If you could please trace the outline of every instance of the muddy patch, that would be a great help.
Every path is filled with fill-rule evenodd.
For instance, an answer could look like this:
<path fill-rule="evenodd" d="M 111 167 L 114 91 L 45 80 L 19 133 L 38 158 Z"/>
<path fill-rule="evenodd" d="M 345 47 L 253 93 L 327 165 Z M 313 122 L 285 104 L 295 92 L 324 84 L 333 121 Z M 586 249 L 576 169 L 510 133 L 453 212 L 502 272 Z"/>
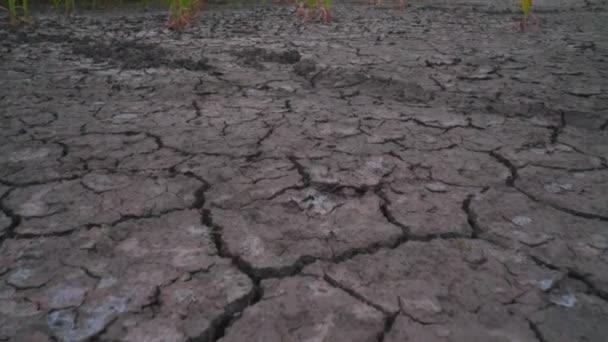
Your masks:
<path fill-rule="evenodd" d="M 300 53 L 296 49 L 291 49 L 280 51 L 274 51 L 261 48 L 246 48 L 238 51 L 234 51 L 233 55 L 237 57 L 242 64 L 248 66 L 260 69 L 264 69 L 262 63 L 294 64 L 300 61 L 301 57 Z"/>
<path fill-rule="evenodd" d="M 208 63 L 208 59 L 202 56 L 197 60 L 180 58 L 174 59 L 170 57 L 171 52 L 155 44 L 142 43 L 131 41 L 119 41 L 115 40 L 109 43 L 98 42 L 88 39 L 84 39 L 74 44 L 72 49 L 72 53 L 90 58 L 96 63 L 102 63 L 106 62 L 114 65 L 118 65 L 125 69 L 140 69 L 166 67 L 174 69 L 181 68 L 194 71 L 207 70 L 212 69 Z"/>

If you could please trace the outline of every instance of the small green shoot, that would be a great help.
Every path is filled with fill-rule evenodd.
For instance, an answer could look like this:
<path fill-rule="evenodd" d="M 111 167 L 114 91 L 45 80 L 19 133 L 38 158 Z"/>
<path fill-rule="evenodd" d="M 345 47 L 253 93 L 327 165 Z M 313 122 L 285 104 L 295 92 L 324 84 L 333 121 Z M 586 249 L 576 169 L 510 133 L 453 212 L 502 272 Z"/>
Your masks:
<path fill-rule="evenodd" d="M 0 5 L 0 9 L 8 11 L 9 15 L 9 24 L 12 26 L 16 26 L 20 22 L 19 17 L 17 12 L 17 8 L 20 7 L 23 11 L 23 16 L 27 18 L 29 15 L 29 11 L 28 0 L 21 0 L 21 6 L 17 6 L 17 0 L 7 0 L 8 9 Z"/>
<path fill-rule="evenodd" d="M 14 25 L 13 26 L 17 24 L 16 2 L 16 0 L 8 0 L 9 20 L 10 25 Z"/>
<path fill-rule="evenodd" d="M 75 12 L 76 8 L 75 4 L 75 0 L 51 0 L 51 4 L 54 10 L 58 12 L 63 8 L 63 10 L 66 16 L 72 15 Z"/>
<path fill-rule="evenodd" d="M 323 22 L 327 23 L 331 22 L 331 0 L 323 0 L 323 4 L 321 8 L 321 14 Z"/>
<path fill-rule="evenodd" d="M 56 11 L 58 11 L 61 5 L 62 1 L 63 0 L 51 0 L 51 4 L 52 8 Z"/>
<path fill-rule="evenodd" d="M 65 13 L 66 15 L 70 15 L 74 13 L 76 9 L 75 2 L 75 0 L 64 0 L 64 7 Z"/>
<path fill-rule="evenodd" d="M 197 18 L 203 8 L 204 0 L 170 0 L 169 7 L 169 27 L 174 29 L 180 31 L 190 28 L 193 20 Z"/>
<path fill-rule="evenodd" d="M 331 23 L 331 0 L 300 0 L 297 4 L 296 16 L 302 18 L 304 22 L 308 21 L 312 18 L 318 13 L 320 18 L 322 22 L 327 23 Z"/>

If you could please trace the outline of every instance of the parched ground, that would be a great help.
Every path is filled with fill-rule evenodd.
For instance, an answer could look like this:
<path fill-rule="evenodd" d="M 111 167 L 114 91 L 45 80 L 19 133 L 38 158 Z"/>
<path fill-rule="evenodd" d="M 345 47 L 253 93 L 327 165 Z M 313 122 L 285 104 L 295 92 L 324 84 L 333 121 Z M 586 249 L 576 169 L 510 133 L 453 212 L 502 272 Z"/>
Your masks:
<path fill-rule="evenodd" d="M 536 13 L 539 20 L 528 33 L 515 32 L 517 15 L 458 9 L 411 9 L 406 12 L 338 7 L 334 25 L 300 24 L 288 8 L 208 11 L 190 32 L 179 34 L 162 30 L 166 14 L 88 15 L 58 21 L 49 15 L 18 31 L 0 30 L 0 341 L 346 341 L 471 341 L 604 342 L 608 331 L 608 12 L 601 8 Z"/>

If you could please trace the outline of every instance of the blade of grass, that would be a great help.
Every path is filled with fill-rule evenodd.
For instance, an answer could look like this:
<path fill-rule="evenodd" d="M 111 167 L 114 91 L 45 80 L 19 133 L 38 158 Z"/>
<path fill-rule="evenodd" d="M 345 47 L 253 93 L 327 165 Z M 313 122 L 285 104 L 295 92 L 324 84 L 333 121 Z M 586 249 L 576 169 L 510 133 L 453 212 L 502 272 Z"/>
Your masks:
<path fill-rule="evenodd" d="M 323 0 L 323 8 L 324 12 L 323 14 L 323 18 L 322 18 L 325 23 L 327 23 L 331 22 L 331 0 Z"/>
<path fill-rule="evenodd" d="M 8 3 L 9 3 L 9 7 L 10 21 L 11 25 L 15 25 L 18 23 L 17 12 L 16 8 L 17 8 L 16 4 L 16 0 L 9 0 Z"/>
<path fill-rule="evenodd" d="M 29 17 L 29 11 L 28 0 L 22 0 L 22 6 L 24 13 L 24 15 L 26 18 Z"/>
<path fill-rule="evenodd" d="M 51 5 L 55 11 L 58 11 L 61 5 L 62 0 L 52 0 L 51 3 Z"/>
<path fill-rule="evenodd" d="M 8 1 L 9 21 L 10 25 L 15 25 L 17 24 L 16 5 L 16 0 L 8 0 Z"/>

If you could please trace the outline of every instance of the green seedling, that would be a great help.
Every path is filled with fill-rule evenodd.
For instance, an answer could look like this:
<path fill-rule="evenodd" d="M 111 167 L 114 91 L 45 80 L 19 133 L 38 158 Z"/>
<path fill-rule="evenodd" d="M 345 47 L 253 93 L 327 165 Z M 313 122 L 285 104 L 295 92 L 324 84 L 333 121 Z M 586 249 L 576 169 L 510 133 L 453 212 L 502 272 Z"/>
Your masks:
<path fill-rule="evenodd" d="M 75 2 L 75 0 L 64 0 L 64 7 L 65 13 L 66 15 L 70 15 L 74 13 L 76 9 Z"/>
<path fill-rule="evenodd" d="M 318 12 L 320 18 L 322 22 L 327 23 L 331 22 L 331 0 L 300 0 L 297 4 L 296 16 L 303 19 L 304 23 L 305 22 L 309 21 L 312 17 L 313 19 Z"/>
<path fill-rule="evenodd" d="M 193 20 L 197 18 L 203 8 L 204 0 L 169 0 L 169 27 L 174 29 L 180 31 L 190 28 Z"/>
<path fill-rule="evenodd" d="M 9 19 L 9 23 L 12 25 L 16 25 L 17 23 L 16 3 L 16 0 L 8 0 Z"/>
<path fill-rule="evenodd" d="M 321 17 L 323 22 L 327 23 L 331 22 L 331 0 L 321 0 L 323 1 L 323 5 L 321 7 Z"/>
<path fill-rule="evenodd" d="M 531 0 L 522 0 L 521 4 L 523 15 L 522 19 L 520 23 L 520 29 L 522 32 L 525 31 L 525 28 L 527 24 L 529 11 L 530 11 L 531 4 Z"/>
<path fill-rule="evenodd" d="M 296 10 L 296 16 L 299 18 L 305 18 L 306 16 L 306 5 L 304 1 L 300 0 L 301 1 L 296 2 L 297 9 Z"/>
<path fill-rule="evenodd" d="M 58 12 L 63 8 L 63 10 L 66 16 L 72 15 L 75 12 L 76 8 L 75 4 L 75 0 L 51 0 L 51 4 L 54 10 Z"/>
<path fill-rule="evenodd" d="M 1 6 L 0 5 L 0 9 L 2 9 L 9 12 L 9 23 L 12 27 L 13 26 L 17 25 L 19 22 L 19 18 L 17 12 L 17 0 L 8 0 L 7 2 L 8 8 Z M 23 11 L 24 17 L 28 17 L 29 15 L 29 11 L 28 0 L 22 0 L 21 2 L 21 6 L 20 6 Z"/>
<path fill-rule="evenodd" d="M 508 31 L 516 31 L 519 26 L 519 32 L 524 32 L 528 30 L 530 24 L 539 24 L 538 18 L 533 14 L 532 9 L 532 0 L 521 0 L 521 7 L 522 15 L 521 19 L 517 22 L 511 23 L 506 26 Z"/>
<path fill-rule="evenodd" d="M 538 24 L 538 20 L 532 12 L 531 10 L 532 4 L 532 0 L 522 0 L 521 2 L 521 6 L 523 15 L 521 20 L 520 23 L 520 31 L 523 32 L 525 31 L 528 24 L 532 19 Z"/>

